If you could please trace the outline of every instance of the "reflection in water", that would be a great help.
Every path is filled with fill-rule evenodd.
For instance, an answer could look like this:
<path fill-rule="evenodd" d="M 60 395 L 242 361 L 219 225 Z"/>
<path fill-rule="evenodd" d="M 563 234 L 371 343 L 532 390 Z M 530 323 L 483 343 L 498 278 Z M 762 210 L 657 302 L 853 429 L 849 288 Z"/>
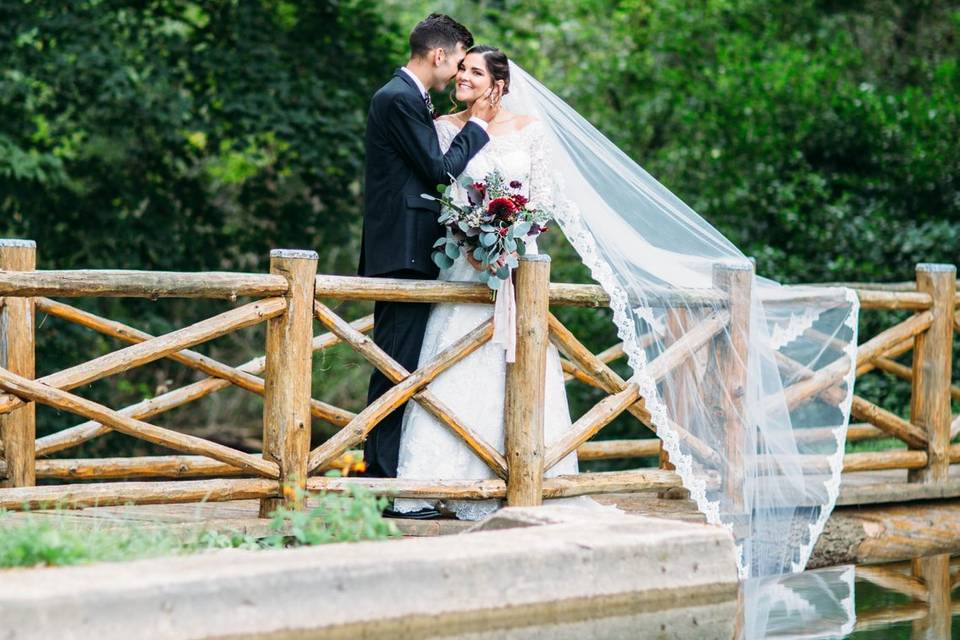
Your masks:
<path fill-rule="evenodd" d="M 742 638 L 802 638 L 810 640 L 845 637 L 853 630 L 856 616 L 854 606 L 854 583 L 855 571 L 853 565 L 785 575 L 750 579 L 741 583 L 741 600 L 743 604 L 743 627 Z"/>
<path fill-rule="evenodd" d="M 746 581 L 741 585 L 742 619 L 740 638 L 750 640 L 755 638 L 804 639 L 848 638 L 855 640 L 870 638 L 917 640 L 944 640 L 952 637 L 952 619 L 955 611 L 950 592 L 959 580 L 951 573 L 950 555 L 938 555 L 895 564 L 839 567 Z"/>
<path fill-rule="evenodd" d="M 866 639 L 940 640 L 951 638 L 953 608 L 950 589 L 957 581 L 951 573 L 951 557 L 942 554 L 909 562 L 883 565 L 834 567 L 781 576 L 752 579 L 741 583 L 739 595 L 726 591 L 679 594 L 671 592 L 662 601 L 651 601 L 649 594 L 617 596 L 502 609 L 420 616 L 319 629 L 250 636 L 250 640 L 348 639 L 352 640 L 407 639 L 458 640 L 615 640 L 626 639 L 753 640 L 762 638 L 808 640 L 835 638 Z"/>

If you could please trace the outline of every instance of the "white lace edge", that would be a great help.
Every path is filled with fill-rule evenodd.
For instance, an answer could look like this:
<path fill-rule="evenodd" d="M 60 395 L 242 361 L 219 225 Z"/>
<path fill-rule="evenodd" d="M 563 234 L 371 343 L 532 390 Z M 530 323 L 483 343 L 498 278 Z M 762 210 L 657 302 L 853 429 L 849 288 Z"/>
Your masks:
<path fill-rule="evenodd" d="M 826 506 L 822 508 L 818 518 L 808 528 L 808 543 L 799 548 L 800 560 L 792 567 L 794 571 L 802 571 L 806 566 L 815 545 L 836 505 L 842 481 L 842 471 L 845 452 L 845 447 L 856 378 L 856 362 L 859 334 L 859 298 L 853 289 L 843 289 L 845 299 L 850 305 L 850 310 L 843 324 L 851 329 L 851 337 L 844 349 L 844 353 L 851 365 L 845 378 L 847 391 L 844 399 L 839 406 L 842 416 L 841 426 L 834 430 L 836 445 L 836 453 L 828 458 L 831 470 L 831 479 L 826 485 L 828 501 Z"/>
<path fill-rule="evenodd" d="M 681 452 L 678 435 L 669 425 L 664 404 L 656 390 L 656 384 L 646 372 L 648 362 L 628 313 L 628 294 L 618 283 L 608 263 L 598 256 L 592 235 L 582 226 L 576 205 L 565 199 L 557 197 L 556 218 L 565 235 L 590 271 L 592 277 L 609 296 L 618 336 L 623 342 L 625 352 L 633 374 L 631 381 L 637 383 L 659 438 L 684 486 L 709 524 L 721 526 L 734 535 L 733 524 L 721 520 L 719 502 L 706 497 L 706 479 L 693 472 L 691 456 Z M 840 407 L 843 416 L 842 425 L 834 434 L 837 445 L 836 453 L 828 457 L 832 477 L 825 485 L 827 492 L 827 504 L 821 508 L 819 516 L 808 528 L 808 542 L 798 546 L 799 561 L 791 563 L 793 571 L 803 571 L 815 544 L 835 506 L 839 493 L 846 435 L 853 395 L 853 383 L 856 377 L 857 326 L 859 299 L 854 291 L 845 288 L 845 298 L 852 306 L 845 323 L 852 330 L 853 336 L 844 351 L 852 365 L 847 375 L 847 394 Z M 783 334 L 781 346 L 788 344 L 811 326 L 816 318 L 807 323 L 805 315 L 796 323 L 791 320 L 789 330 Z M 738 573 L 741 579 L 748 577 L 749 573 L 744 558 L 743 543 L 737 542 L 738 553 L 737 558 Z"/>

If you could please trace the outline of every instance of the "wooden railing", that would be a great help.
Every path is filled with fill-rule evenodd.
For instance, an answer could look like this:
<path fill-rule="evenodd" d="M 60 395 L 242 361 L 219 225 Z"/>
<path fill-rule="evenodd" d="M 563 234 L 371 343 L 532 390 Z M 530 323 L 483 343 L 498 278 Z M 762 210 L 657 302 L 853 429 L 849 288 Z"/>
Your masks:
<path fill-rule="evenodd" d="M 493 324 L 486 322 L 411 373 L 366 337 L 374 325 L 370 315 L 350 321 L 337 314 L 324 300 L 491 303 L 491 292 L 483 285 L 316 275 L 317 255 L 306 251 L 273 251 L 269 274 L 183 273 L 128 271 L 36 271 L 36 247 L 29 241 L 0 241 L 0 438 L 2 442 L 0 508 L 16 509 L 57 503 L 68 506 L 260 498 L 262 515 L 292 498 L 285 485 L 335 492 L 358 483 L 386 496 L 473 499 L 503 497 L 511 505 L 533 505 L 545 498 L 597 493 L 677 490 L 681 485 L 655 439 L 590 440 L 625 411 L 649 427 L 651 421 L 637 386 L 624 380 L 609 364 L 624 355 L 620 344 L 594 355 L 548 308 L 552 306 L 600 307 L 610 303 L 598 286 L 549 283 L 549 257 L 524 257 L 517 272 L 518 322 L 517 362 L 507 367 L 504 452 L 496 449 L 430 390 L 429 382 L 490 340 Z M 857 358 L 858 375 L 877 369 L 912 379 L 914 400 L 910 422 L 857 397 L 853 414 L 871 425 L 851 427 L 851 440 L 890 434 L 906 442 L 910 450 L 847 455 L 847 470 L 910 468 L 912 481 L 934 485 L 945 482 L 949 464 L 960 457 L 950 444 L 950 374 L 956 298 L 953 270 L 920 265 L 916 291 L 857 289 L 863 309 L 913 309 L 916 315 L 860 345 Z M 440 481 L 327 477 L 322 472 L 342 465 L 342 457 L 360 444 L 382 418 L 407 401 L 415 401 L 453 432 L 489 467 L 496 479 Z M 684 364 L 685 358 L 724 331 L 726 350 L 746 350 L 750 269 L 722 268 L 716 271 L 713 291 L 670 292 L 691 308 L 701 303 L 717 309 L 648 365 L 655 380 Z M 263 396 L 263 452 L 254 454 L 146 422 L 152 418 L 231 386 Z M 160 337 L 51 299 L 82 296 L 235 299 L 248 296 L 252 301 Z M 395 384 L 359 414 L 310 397 L 312 352 L 345 343 Z M 48 314 L 129 343 L 128 347 L 35 380 L 36 312 Z M 71 389 L 166 358 L 203 373 L 206 378 L 117 410 L 78 396 Z M 543 371 L 548 340 L 559 348 L 566 379 L 600 389 L 605 397 L 576 420 L 565 436 L 547 448 L 543 439 Z M 94 459 L 44 459 L 114 430 L 174 450 L 181 455 Z M 262 322 L 266 322 L 265 356 L 233 367 L 191 350 L 195 345 Z M 544 472 L 576 449 L 581 460 L 660 456 L 660 467 L 544 478 Z M 814 375 L 800 376 L 786 392 L 793 402 L 836 392 L 836 372 L 828 367 Z M 83 417 L 87 422 L 36 439 L 35 402 Z M 692 451 L 707 460 L 717 457 L 712 447 L 673 424 Z M 311 443 L 311 419 L 330 423 L 338 430 L 324 442 Z M 742 376 L 743 353 L 720 357 L 724 376 Z M 729 452 L 737 451 L 738 424 L 727 425 Z M 892 360 L 913 347 L 912 369 Z M 84 481 L 34 487 L 37 478 Z M 740 413 L 732 406 L 723 410 L 730 419 Z M 314 320 L 326 331 L 313 336 Z"/>

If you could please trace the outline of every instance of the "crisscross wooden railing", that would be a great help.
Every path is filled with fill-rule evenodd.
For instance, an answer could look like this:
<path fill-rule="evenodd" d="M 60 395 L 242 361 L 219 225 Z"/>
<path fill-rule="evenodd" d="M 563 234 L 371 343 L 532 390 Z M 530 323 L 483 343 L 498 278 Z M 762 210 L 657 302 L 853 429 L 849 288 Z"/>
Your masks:
<path fill-rule="evenodd" d="M 284 483 L 335 491 L 358 483 L 386 496 L 467 499 L 506 498 L 509 504 L 537 504 L 544 498 L 592 493 L 678 490 L 680 482 L 655 439 L 591 440 L 623 412 L 650 428 L 651 420 L 637 385 L 626 381 L 609 365 L 625 354 L 620 344 L 594 355 L 548 308 L 552 306 L 601 307 L 610 302 L 598 286 L 549 283 L 549 258 L 528 256 L 517 271 L 518 320 L 518 362 L 507 367 L 504 451 L 500 451 L 471 426 L 471 415 L 458 415 L 429 389 L 432 380 L 491 340 L 492 322 L 485 322 L 414 371 L 407 371 L 367 336 L 374 324 L 370 316 L 348 321 L 324 302 L 330 299 L 491 304 L 490 290 L 479 284 L 342 277 L 316 274 L 316 253 L 297 251 L 272 252 L 270 274 L 180 273 L 121 271 L 35 271 L 35 246 L 25 241 L 0 241 L 0 436 L 2 440 L 0 507 L 17 508 L 59 502 L 67 506 L 260 498 L 262 515 L 284 501 Z M 870 425 L 850 428 L 851 440 L 890 434 L 905 442 L 909 449 L 847 455 L 847 470 L 911 468 L 911 479 L 943 494 L 950 462 L 960 460 L 960 451 L 950 446 L 950 397 L 960 398 L 960 389 L 950 386 L 952 332 L 957 327 L 954 273 L 946 268 L 920 266 L 917 291 L 857 289 L 863 309 L 912 309 L 916 315 L 861 344 L 856 359 L 858 376 L 877 369 L 912 380 L 915 398 L 910 421 L 856 396 L 852 413 Z M 319 472 L 341 465 L 342 456 L 359 445 L 384 417 L 409 400 L 417 403 L 458 436 L 491 471 L 492 479 L 441 481 L 325 477 Z M 751 268 L 721 267 L 716 270 L 713 291 L 671 292 L 689 309 L 705 309 L 702 315 L 678 313 L 667 320 L 684 324 L 681 338 L 665 348 L 647 368 L 655 381 L 690 363 L 690 354 L 713 347 L 714 374 L 735 381 L 744 377 Z M 263 397 L 263 452 L 253 454 L 147 422 L 151 418 L 232 386 Z M 77 296 L 186 297 L 255 300 L 160 337 L 51 299 Z M 339 344 L 346 344 L 395 385 L 358 414 L 311 397 L 311 353 Z M 48 314 L 131 344 L 125 348 L 34 380 L 35 312 Z M 202 373 L 208 377 L 118 410 L 81 398 L 72 389 L 166 358 Z M 566 381 L 590 385 L 605 394 L 560 440 L 543 446 L 543 385 L 547 341 L 559 348 Z M 834 401 L 851 364 L 842 358 L 815 373 L 778 353 L 791 407 L 821 396 Z M 114 430 L 173 450 L 179 455 L 97 459 L 44 459 Z M 190 350 L 196 345 L 260 323 L 267 323 L 265 355 L 235 367 Z M 549 477 L 543 474 L 575 450 L 581 460 L 659 457 L 661 467 Z M 87 422 L 35 439 L 35 402 L 77 415 Z M 727 460 L 741 452 L 738 398 L 733 394 L 722 408 Z M 701 441 L 685 429 L 681 415 L 671 426 L 700 461 L 718 467 L 717 445 Z M 323 442 L 311 443 L 311 419 L 324 420 L 338 430 Z M 37 478 L 112 482 L 34 486 Z M 725 474 L 729 496 L 738 495 L 736 474 Z M 910 368 L 894 359 L 913 348 L 915 360 Z M 316 321 L 324 332 L 313 336 Z"/>
<path fill-rule="evenodd" d="M 913 311 L 913 315 L 858 345 L 856 353 L 856 377 L 881 371 L 911 383 L 911 417 L 907 420 L 855 393 L 851 408 L 851 418 L 861 421 L 848 428 L 848 442 L 890 437 L 898 439 L 906 447 L 847 454 L 844 458 L 845 473 L 908 469 L 909 487 L 887 482 L 844 487 L 842 503 L 880 502 L 960 495 L 960 479 L 950 479 L 950 465 L 960 462 L 960 444 L 950 444 L 960 431 L 960 414 L 952 415 L 950 401 L 960 401 L 960 386 L 951 382 L 954 356 L 954 333 L 960 333 L 960 302 L 953 265 L 918 264 L 916 284 L 874 285 L 862 283 L 836 283 L 856 290 L 862 311 Z M 555 340 L 570 360 L 563 363 L 568 381 L 579 381 L 611 393 L 625 393 L 625 385 L 610 369 L 608 364 L 625 355 L 621 343 L 593 356 L 552 317 Z M 785 391 L 791 410 L 820 396 L 835 405 L 844 392 L 840 387 L 849 370 L 849 361 L 844 357 L 815 373 L 780 352 L 775 354 L 788 385 Z M 586 441 L 595 431 L 569 435 L 579 442 L 579 460 L 661 457 L 661 467 L 670 468 L 656 439 Z M 825 438 L 825 429 L 807 429 L 797 436 L 804 440 L 815 441 Z M 710 321 L 683 336 L 685 341 L 696 342 L 695 334 L 711 332 Z M 913 351 L 911 364 L 898 363 L 896 359 Z M 638 409 L 639 403 L 632 409 L 642 422 L 645 417 Z M 831 342 L 830 336 L 816 335 L 820 340 Z M 727 318 L 718 316 L 713 323 L 723 323 Z M 835 348 L 843 349 L 839 340 L 833 340 Z M 709 456 L 709 448 L 702 448 L 702 455 Z M 560 449 L 548 461 L 555 461 Z M 595 428 L 604 425 L 597 419 Z"/>

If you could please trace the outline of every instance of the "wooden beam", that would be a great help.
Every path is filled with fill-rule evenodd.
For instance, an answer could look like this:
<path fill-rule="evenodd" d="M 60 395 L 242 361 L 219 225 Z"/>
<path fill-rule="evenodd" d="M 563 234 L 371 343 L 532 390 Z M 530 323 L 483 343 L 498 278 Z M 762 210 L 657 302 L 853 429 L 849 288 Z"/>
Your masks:
<path fill-rule="evenodd" d="M 397 498 L 471 499 L 503 498 L 506 494 L 506 484 L 502 479 L 474 480 L 415 480 L 387 478 L 321 477 L 310 477 L 306 483 L 309 491 L 345 492 L 349 486 L 361 486 L 378 495 Z M 626 471 L 585 473 L 544 478 L 544 499 L 606 493 L 653 492 L 681 485 L 679 476 L 674 472 L 655 469 L 639 469 Z"/>
<path fill-rule="evenodd" d="M 629 383 L 622 391 L 608 396 L 584 414 L 556 441 L 549 447 L 543 465 L 545 470 L 550 469 L 572 452 L 580 447 L 625 410 L 636 402 L 639 397 L 639 387 L 633 383 Z"/>
<path fill-rule="evenodd" d="M 956 290 L 956 269 L 953 265 L 931 264 L 919 264 L 916 270 L 918 290 L 931 296 L 933 303 L 931 310 L 932 322 L 926 332 L 917 335 L 913 352 L 911 410 L 911 421 L 926 432 L 927 440 L 924 447 L 929 455 L 927 467 L 909 472 L 908 481 L 913 482 L 937 483 L 946 480 L 949 474 L 949 464 L 948 453 L 952 415 L 950 395 L 953 355 L 953 331 Z"/>
<path fill-rule="evenodd" d="M 543 477 L 545 468 L 544 415 L 547 348 L 549 344 L 549 332 L 547 318 L 549 312 L 548 293 L 550 278 L 550 258 L 545 254 L 521 257 L 516 273 L 516 362 L 506 364 L 504 407 L 504 431 L 505 453 L 508 465 L 506 502 L 508 506 L 539 506 L 542 502 Z"/>
<path fill-rule="evenodd" d="M 658 455 L 660 446 L 660 438 L 650 438 L 646 439 L 614 440 L 591 441 L 580 445 L 577 450 L 577 456 L 580 461 L 627 458 L 653 457 Z"/>
<path fill-rule="evenodd" d="M 317 298 L 332 298 L 342 300 L 388 300 L 431 303 L 460 303 L 493 304 L 492 292 L 485 285 L 476 283 L 417 280 L 321 275 L 317 277 L 316 292 Z M 549 287 L 550 306 L 570 306 L 595 308 L 609 306 L 609 295 L 598 285 L 559 283 L 551 283 Z M 691 290 L 670 289 L 652 293 L 650 297 L 660 304 L 684 304 L 690 306 L 722 306 L 727 301 L 720 292 L 699 289 Z"/>
<path fill-rule="evenodd" d="M 933 320 L 932 312 L 926 311 L 912 317 L 901 323 L 884 331 L 858 347 L 856 363 L 850 363 L 844 355 L 819 370 L 812 376 L 785 388 L 784 393 L 789 408 L 794 409 L 826 389 L 842 381 L 848 373 L 851 364 L 857 367 L 888 351 L 905 340 L 925 331 L 931 324 Z"/>
<path fill-rule="evenodd" d="M 307 465 L 310 448 L 311 426 L 312 340 L 314 286 L 319 255 L 314 251 L 274 250 L 270 254 L 270 273 L 283 276 L 288 282 L 285 313 L 268 320 L 265 347 L 266 364 L 263 415 L 263 458 L 278 465 L 280 486 L 303 490 L 308 473 Z M 296 509 L 304 507 L 299 492 L 289 497 L 269 497 L 260 499 L 259 515 L 264 518 L 281 506 Z"/>
<path fill-rule="evenodd" d="M 855 290 L 860 300 L 861 309 L 908 310 L 924 310 L 931 308 L 932 298 L 925 292 L 883 291 L 868 289 Z"/>
<path fill-rule="evenodd" d="M 128 417 L 99 404 L 72 394 L 17 375 L 4 369 L 0 369 L 0 388 L 28 401 L 35 401 L 61 410 L 80 415 L 107 425 L 119 432 L 180 451 L 203 455 L 231 464 L 267 477 L 275 478 L 279 475 L 275 464 L 225 446 L 193 436 L 176 432 Z"/>
<path fill-rule="evenodd" d="M 192 478 L 251 476 L 249 471 L 203 456 L 179 455 L 160 455 L 154 456 L 99 458 L 84 458 L 37 460 L 36 467 L 37 478 L 64 480 L 126 480 L 156 478 L 183 479 Z M 333 460 L 328 467 L 320 468 L 319 472 L 341 468 L 347 464 L 346 456 L 351 455 L 353 460 L 362 458 L 362 451 L 353 451 L 340 458 Z M 0 477 L 6 476 L 6 463 L 0 459 Z"/>
<path fill-rule="evenodd" d="M 313 449 L 310 455 L 308 469 L 312 471 L 328 462 L 364 439 L 371 429 L 384 417 L 401 405 L 440 374 L 473 352 L 489 340 L 493 333 L 492 319 L 480 325 L 416 371 L 411 374 L 401 383 L 393 387 L 366 408 L 344 428 L 321 445 Z"/>
<path fill-rule="evenodd" d="M 607 365 L 602 362 L 579 341 L 554 315 L 549 314 L 550 340 L 558 347 L 559 351 L 589 375 L 600 382 L 607 393 L 613 394 L 624 390 L 627 383 Z M 689 448 L 696 457 L 707 464 L 716 467 L 721 459 L 712 448 L 691 434 L 681 426 L 671 421 L 668 425 Z M 637 402 L 626 409 L 643 424 L 654 430 L 649 413 L 644 405 L 644 401 L 641 397 Z"/>
<path fill-rule="evenodd" d="M 851 405 L 851 412 L 854 417 L 874 425 L 889 435 L 899 439 L 911 446 L 918 448 L 926 447 L 927 441 L 927 435 L 921 428 L 878 406 L 854 394 Z"/>
<path fill-rule="evenodd" d="M 182 329 L 124 348 L 75 366 L 44 377 L 37 381 L 43 385 L 61 390 L 69 390 L 120 372 L 128 370 L 168 356 L 173 353 L 246 327 L 252 326 L 283 313 L 286 303 L 283 298 L 270 298 L 251 303 L 207 319 Z M 8 412 L 22 405 L 23 401 L 11 396 L 0 397 L 0 413 Z"/>
<path fill-rule="evenodd" d="M 119 322 L 103 318 L 77 308 L 45 298 L 40 298 L 36 300 L 38 310 L 135 345 L 154 338 L 155 336 Z M 265 388 L 263 379 L 239 368 L 230 367 L 211 358 L 190 350 L 184 350 L 170 354 L 167 358 L 216 378 L 220 378 L 240 388 L 262 396 Z M 311 412 L 313 416 L 340 427 L 347 424 L 355 414 L 318 400 L 311 400 Z"/>
<path fill-rule="evenodd" d="M 0 309 L 0 366 L 28 379 L 35 378 L 35 306 L 32 297 L 7 298 Z M 34 444 L 36 428 L 35 405 L 20 403 L 19 408 L 9 413 L 0 410 L 0 438 L 3 442 L 7 468 L 6 478 L 0 484 L 5 487 L 24 487 L 35 485 L 35 451 Z M 2 239 L 0 243 L 0 275 L 34 271 L 36 265 L 36 245 L 33 241 Z M 29 277 L 29 273 L 20 273 L 24 277 Z"/>
<path fill-rule="evenodd" d="M 334 334 L 349 345 L 395 384 L 405 379 L 410 373 L 381 349 L 369 338 L 354 329 L 324 304 L 314 301 L 314 316 Z M 411 398 L 420 405 L 465 441 L 472 451 L 482 460 L 501 478 L 506 478 L 506 461 L 503 455 L 453 413 L 431 390 L 427 388 L 420 391 Z"/>
<path fill-rule="evenodd" d="M 33 297 L 39 296 L 66 297 L 137 297 L 155 299 L 165 297 L 235 299 L 242 296 L 265 297 L 280 296 L 286 292 L 286 280 L 274 275 L 212 272 L 202 273 L 114 270 L 59 270 L 55 271 L 36 271 L 30 274 L 0 273 L 0 296 Z"/>
<path fill-rule="evenodd" d="M 230 386 L 230 382 L 223 379 L 210 377 L 129 406 L 119 411 L 120 414 L 134 418 L 144 420 L 199 399 Z M 110 428 L 95 421 L 89 421 L 40 438 L 36 442 L 38 456 L 48 455 L 72 447 L 109 432 Z M 340 342 L 340 338 L 330 332 L 313 338 L 313 350 L 317 351 L 334 346 Z M 261 356 L 253 359 L 237 367 L 238 370 L 255 375 L 260 374 L 265 370 L 265 357 Z M 369 315 L 349 323 L 351 328 L 363 334 L 373 329 L 373 316 Z"/>
<path fill-rule="evenodd" d="M 6 489 L 0 491 L 0 509 L 15 511 L 26 509 L 35 510 L 55 507 L 66 508 L 100 507 L 130 504 L 165 504 L 257 499 L 278 494 L 279 487 L 276 480 L 257 478 L 240 478 L 236 479 L 221 479 L 143 482 L 116 482 L 73 485 L 59 485 Z"/>

